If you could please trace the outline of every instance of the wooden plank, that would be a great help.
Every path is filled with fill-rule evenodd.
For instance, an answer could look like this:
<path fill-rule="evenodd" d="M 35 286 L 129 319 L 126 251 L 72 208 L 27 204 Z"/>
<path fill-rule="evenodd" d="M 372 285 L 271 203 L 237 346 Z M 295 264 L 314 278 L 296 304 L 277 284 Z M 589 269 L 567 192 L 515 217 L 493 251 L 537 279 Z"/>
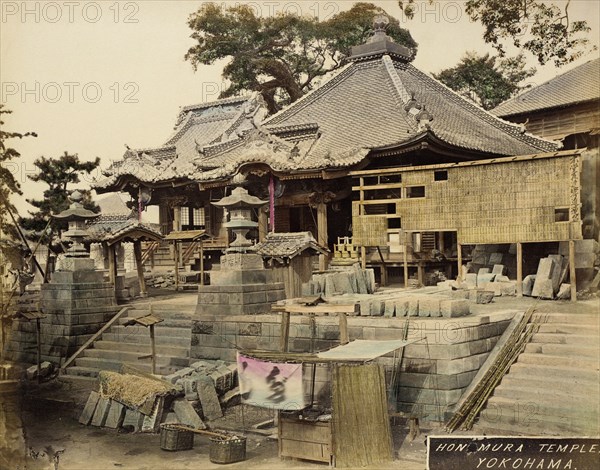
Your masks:
<path fill-rule="evenodd" d="M 517 274 L 517 282 L 516 289 L 517 297 L 523 297 L 523 254 L 522 243 L 518 242 L 516 245 L 516 252 Z"/>
<path fill-rule="evenodd" d="M 283 311 L 281 321 L 280 344 L 280 348 L 279 348 L 281 352 L 287 352 L 288 348 L 289 333 L 290 321 L 290 312 L 286 311 Z"/>
<path fill-rule="evenodd" d="M 286 457 L 291 457 L 323 462 L 330 462 L 330 451 L 326 445 L 317 443 L 307 442 L 285 439 L 281 439 L 281 456 Z"/>
<path fill-rule="evenodd" d="M 295 304 L 291 304 L 285 305 L 285 311 L 291 313 L 305 313 L 307 314 L 312 313 L 316 314 L 321 313 L 355 313 L 357 308 L 357 304 L 331 304 L 319 304 L 314 306 L 310 306 Z"/>
<path fill-rule="evenodd" d="M 104 332 L 114 324 L 124 313 L 128 311 L 131 307 L 128 306 L 124 307 L 114 316 L 97 332 L 85 343 L 65 362 L 61 368 L 62 372 L 67 367 L 86 349 Z"/>
<path fill-rule="evenodd" d="M 312 422 L 286 419 L 281 417 L 280 426 L 282 426 L 282 438 L 292 440 L 328 444 L 331 439 L 331 430 L 329 422 Z"/>
<path fill-rule="evenodd" d="M 569 240 L 569 270 L 571 297 L 571 301 L 576 302 L 577 300 L 576 272 L 576 268 L 575 257 L 576 256 L 575 249 L 575 244 L 574 240 Z"/>

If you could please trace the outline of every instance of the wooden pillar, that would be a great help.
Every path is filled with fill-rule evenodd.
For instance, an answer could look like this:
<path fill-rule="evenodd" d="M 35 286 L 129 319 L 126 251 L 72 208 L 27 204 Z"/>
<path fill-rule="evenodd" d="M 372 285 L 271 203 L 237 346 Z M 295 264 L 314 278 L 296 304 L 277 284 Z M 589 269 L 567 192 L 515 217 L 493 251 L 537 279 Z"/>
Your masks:
<path fill-rule="evenodd" d="M 288 348 L 289 331 L 290 323 L 290 312 L 284 311 L 280 313 L 282 314 L 281 321 L 280 344 L 280 348 L 279 348 L 281 352 L 287 352 Z"/>
<path fill-rule="evenodd" d="M 144 270 L 142 260 L 142 253 L 141 240 L 134 240 L 134 255 L 135 259 L 138 278 L 140 289 L 140 297 L 147 297 L 147 291 L 144 276 Z"/>
<path fill-rule="evenodd" d="M 462 274 L 462 244 L 461 244 L 457 242 L 457 257 L 458 271 L 458 275 L 457 277 L 460 283 L 463 281 Z"/>
<path fill-rule="evenodd" d="M 361 246 L 361 267 L 363 270 L 366 269 L 366 248 L 365 246 Z"/>
<path fill-rule="evenodd" d="M 200 285 L 204 285 L 204 256 L 203 241 L 204 240 L 200 239 Z"/>
<path fill-rule="evenodd" d="M 321 201 L 317 206 L 317 222 L 318 238 L 318 242 L 321 246 L 328 247 L 328 237 L 327 214 L 327 205 Z M 327 255 L 319 255 L 319 269 L 323 271 L 327 270 L 328 266 L 328 259 Z"/>
<path fill-rule="evenodd" d="M 151 360 L 152 374 L 156 374 L 156 353 L 155 342 L 155 338 L 154 323 L 149 326 L 150 333 L 151 347 Z"/>
<path fill-rule="evenodd" d="M 259 238 L 259 242 L 263 242 L 265 239 L 268 232 L 268 220 L 267 213 L 262 209 L 264 208 L 259 208 L 258 213 L 258 226 Z"/>
<path fill-rule="evenodd" d="M 443 254 L 445 250 L 444 236 L 444 232 L 437 232 L 437 238 L 438 246 L 438 250 Z"/>
<path fill-rule="evenodd" d="M 176 205 L 173 209 L 174 217 L 173 224 L 173 228 L 176 232 L 181 230 L 181 207 L 177 206 Z"/>
<path fill-rule="evenodd" d="M 338 314 L 339 319 L 340 341 L 340 345 L 348 344 L 349 342 L 349 336 L 347 320 L 346 314 L 342 312 L 341 312 L 339 313 Z"/>
<path fill-rule="evenodd" d="M 178 291 L 179 283 L 179 242 L 176 240 L 174 240 L 174 244 L 175 266 L 174 274 L 175 278 L 175 291 Z"/>
<path fill-rule="evenodd" d="M 409 277 L 408 270 L 408 232 L 404 232 L 404 251 L 403 255 L 404 273 L 404 287 L 408 289 L 408 275 Z"/>
<path fill-rule="evenodd" d="M 523 263 L 522 242 L 517 242 L 516 245 L 516 252 L 517 274 L 517 282 L 516 289 L 517 297 L 523 297 Z"/>
<path fill-rule="evenodd" d="M 116 294 L 116 274 L 117 272 L 116 267 L 115 252 L 115 248 L 113 244 L 108 246 L 108 260 L 109 280 L 112 284 Z"/>
<path fill-rule="evenodd" d="M 577 300 L 576 274 L 575 249 L 575 240 L 569 240 L 569 275 L 570 279 L 571 301 L 576 302 Z"/>
<path fill-rule="evenodd" d="M 41 380 L 41 327 L 40 318 L 36 318 L 36 327 L 37 349 L 37 383 L 40 384 Z"/>

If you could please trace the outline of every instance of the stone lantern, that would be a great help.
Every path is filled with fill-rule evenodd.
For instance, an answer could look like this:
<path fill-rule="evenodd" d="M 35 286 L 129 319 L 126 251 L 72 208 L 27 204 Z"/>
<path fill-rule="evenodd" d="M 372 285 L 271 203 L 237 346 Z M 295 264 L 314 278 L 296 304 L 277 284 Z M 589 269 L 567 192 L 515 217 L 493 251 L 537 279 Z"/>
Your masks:
<path fill-rule="evenodd" d="M 247 237 L 247 233 L 259 224 L 251 219 L 252 209 L 264 206 L 267 202 L 250 195 L 243 187 L 236 187 L 230 195 L 212 204 L 229 211 L 230 219 L 225 225 L 236 237 L 220 258 L 220 269 L 210 271 L 211 285 L 200 285 L 196 314 L 200 316 L 215 316 L 256 314 L 270 312 L 272 303 L 285 298 L 284 284 L 280 282 L 275 282 L 271 270 L 265 269 L 262 256 L 257 253 L 253 244 Z M 196 352 L 194 342 L 192 352 Z"/>
<path fill-rule="evenodd" d="M 85 225 L 86 221 L 94 219 L 101 215 L 84 208 L 81 202 L 84 196 L 77 190 L 71 194 L 70 199 L 72 202 L 69 208 L 58 214 L 52 216 L 54 219 L 68 222 L 68 231 L 63 233 L 63 239 L 69 239 L 73 241 L 72 246 L 65 252 L 65 258 L 62 262 L 59 270 L 94 270 L 94 260 L 89 258 L 89 254 L 85 249 L 82 243 L 88 233 Z"/>
<path fill-rule="evenodd" d="M 251 213 L 252 208 L 258 208 L 267 204 L 267 202 L 249 194 L 245 188 L 238 187 L 233 190 L 231 195 L 213 203 L 213 205 L 227 209 L 230 215 L 230 220 L 224 224 L 226 228 L 230 229 L 235 236 L 235 238 L 226 251 L 228 253 L 244 253 L 249 251 L 253 251 L 253 243 L 246 238 L 250 229 L 258 227 L 258 223 L 252 220 Z"/>

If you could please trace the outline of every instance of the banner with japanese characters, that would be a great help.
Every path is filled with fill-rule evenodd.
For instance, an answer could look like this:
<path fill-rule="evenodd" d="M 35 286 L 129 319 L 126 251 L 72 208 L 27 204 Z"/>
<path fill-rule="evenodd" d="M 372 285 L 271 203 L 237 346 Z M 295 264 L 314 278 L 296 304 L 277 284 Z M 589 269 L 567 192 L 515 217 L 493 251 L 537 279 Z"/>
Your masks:
<path fill-rule="evenodd" d="M 240 391 L 243 403 L 266 408 L 284 410 L 298 410 L 306 407 L 304 398 L 302 364 L 278 363 L 261 360 L 245 356 L 238 352 L 237 359 L 238 374 Z"/>

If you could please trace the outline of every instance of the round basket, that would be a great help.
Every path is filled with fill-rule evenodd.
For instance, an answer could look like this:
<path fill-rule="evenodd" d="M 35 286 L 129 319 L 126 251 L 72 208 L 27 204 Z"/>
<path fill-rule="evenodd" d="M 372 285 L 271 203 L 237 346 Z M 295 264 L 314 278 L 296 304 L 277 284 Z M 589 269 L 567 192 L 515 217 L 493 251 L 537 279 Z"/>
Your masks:
<path fill-rule="evenodd" d="M 160 437 L 160 446 L 162 450 L 173 451 L 188 450 L 193 448 L 194 432 L 180 428 L 176 425 L 168 424 L 163 424 L 159 427 L 161 428 Z"/>
<path fill-rule="evenodd" d="M 246 459 L 246 437 L 218 438 L 214 437 L 210 439 L 209 458 L 212 463 L 225 464 L 242 461 Z"/>

